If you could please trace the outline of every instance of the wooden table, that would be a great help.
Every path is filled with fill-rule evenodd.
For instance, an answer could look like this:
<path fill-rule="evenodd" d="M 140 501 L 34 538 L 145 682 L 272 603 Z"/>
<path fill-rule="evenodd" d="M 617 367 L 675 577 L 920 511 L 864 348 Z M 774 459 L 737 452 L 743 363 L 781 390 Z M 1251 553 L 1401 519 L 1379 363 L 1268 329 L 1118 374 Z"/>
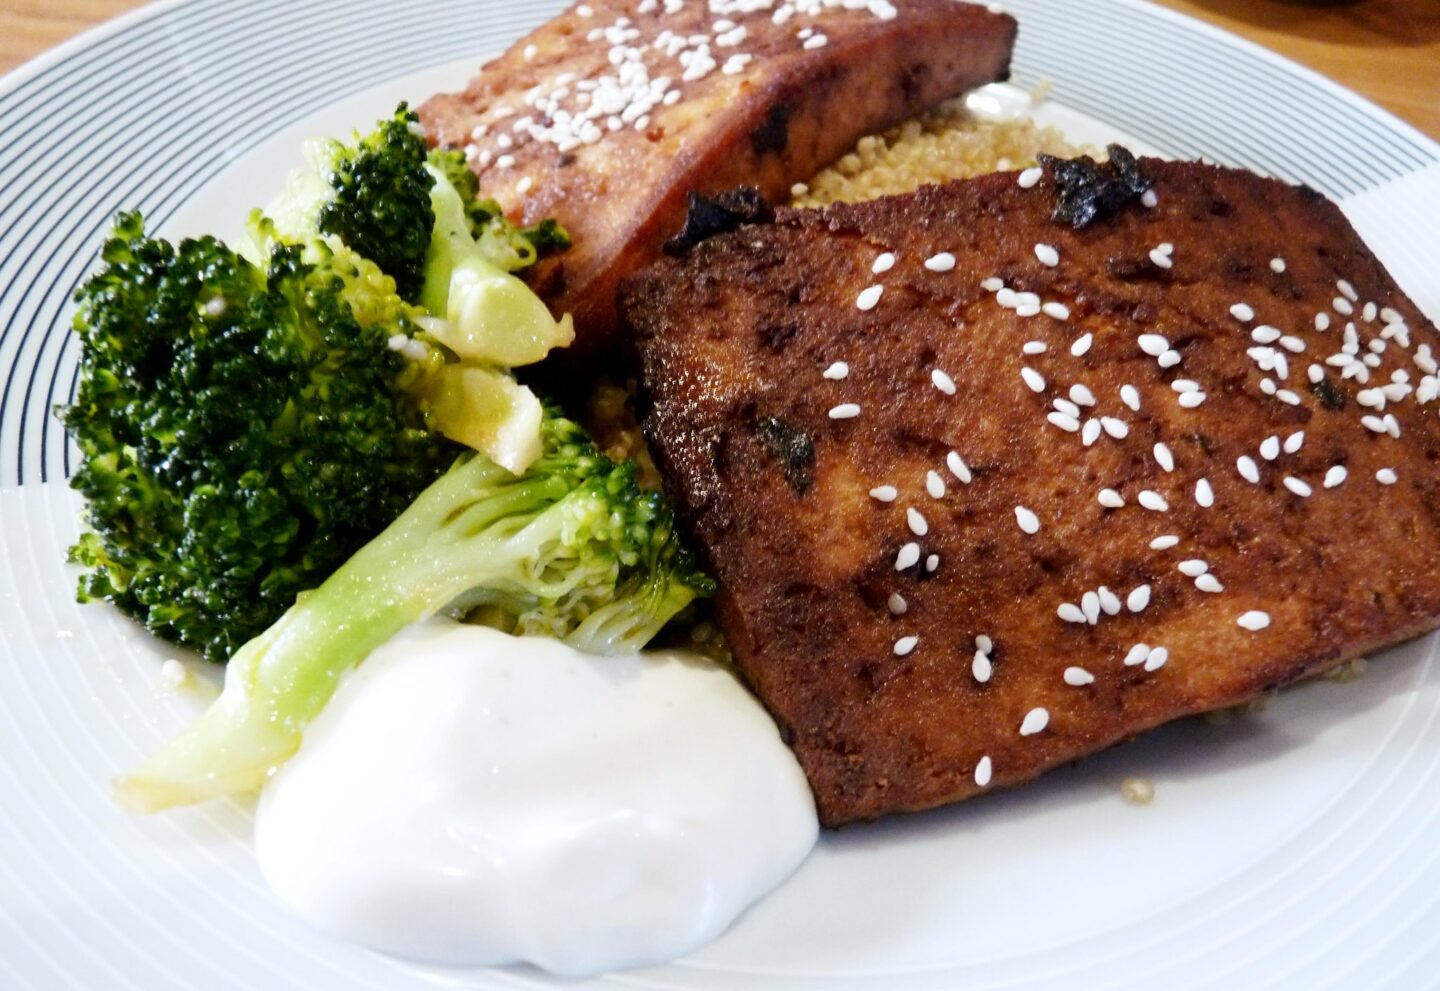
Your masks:
<path fill-rule="evenodd" d="M 1357 0 L 1353 2 L 1304 2 L 1300 0 L 1158 0 L 1162 5 L 1189 13 L 1261 44 L 1313 68 L 1380 104 L 1440 141 L 1440 3 L 1435 0 Z M 0 72 L 6 71 L 91 26 L 141 5 L 140 0 L 6 0 L 0 14 Z"/>

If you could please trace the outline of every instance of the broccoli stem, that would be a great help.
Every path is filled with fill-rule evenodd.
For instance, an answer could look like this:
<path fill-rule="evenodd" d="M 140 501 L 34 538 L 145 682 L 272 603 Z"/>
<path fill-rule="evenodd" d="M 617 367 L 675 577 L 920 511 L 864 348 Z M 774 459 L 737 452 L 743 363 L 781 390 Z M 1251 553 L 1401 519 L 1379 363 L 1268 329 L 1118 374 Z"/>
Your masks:
<path fill-rule="evenodd" d="M 421 494 L 406 512 L 313 592 L 302 594 L 276 624 L 243 647 L 230 662 L 221 696 L 199 719 L 134 772 L 116 781 L 116 800 L 144 813 L 259 788 L 273 770 L 296 752 L 306 726 L 332 697 L 342 677 L 402 628 L 435 614 L 473 588 L 524 589 L 532 595 L 564 594 L 580 573 L 551 568 L 559 557 L 575 554 L 564 543 L 579 503 L 596 497 L 560 474 L 516 477 L 482 456 L 463 461 Z"/>

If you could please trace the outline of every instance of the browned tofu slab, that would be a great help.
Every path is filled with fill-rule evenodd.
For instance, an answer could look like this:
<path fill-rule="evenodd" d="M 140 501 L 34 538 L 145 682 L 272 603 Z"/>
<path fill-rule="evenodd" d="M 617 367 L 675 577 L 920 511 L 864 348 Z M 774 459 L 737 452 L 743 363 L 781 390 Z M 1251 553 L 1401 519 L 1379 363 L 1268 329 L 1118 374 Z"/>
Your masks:
<path fill-rule="evenodd" d="M 833 2 L 797 5 L 824 9 L 808 15 L 789 2 L 750 3 L 665 0 L 596 0 L 571 7 L 485 66 L 464 92 L 433 97 L 418 110 L 434 143 L 465 148 L 484 195 L 496 198 L 512 218 L 527 224 L 554 216 L 572 233 L 574 247 L 539 267 L 531 281 L 555 311 L 575 314 L 578 354 L 592 354 L 614 342 L 616 288 L 620 277 L 659 257 L 662 242 L 679 228 L 689 191 L 711 192 L 747 182 L 775 201 L 848 149 L 856 140 L 968 89 L 1007 77 L 1016 28 L 1013 18 L 953 0 L 880 0 L 853 10 Z"/>
<path fill-rule="evenodd" d="M 1051 219 L 1058 198 L 1054 167 L 1031 189 L 1007 173 L 859 205 L 793 212 L 704 241 L 685 258 L 663 261 L 628 281 L 621 306 L 636 331 L 653 406 L 646 428 L 679 509 L 721 582 L 720 614 L 739 668 L 774 715 L 805 766 L 827 825 L 931 807 L 1025 780 L 1178 717 L 1224 706 L 1424 631 L 1440 623 L 1440 339 L 1334 207 L 1315 192 L 1213 166 L 1143 161 L 1153 209 L 1131 194 L 1082 230 Z"/>

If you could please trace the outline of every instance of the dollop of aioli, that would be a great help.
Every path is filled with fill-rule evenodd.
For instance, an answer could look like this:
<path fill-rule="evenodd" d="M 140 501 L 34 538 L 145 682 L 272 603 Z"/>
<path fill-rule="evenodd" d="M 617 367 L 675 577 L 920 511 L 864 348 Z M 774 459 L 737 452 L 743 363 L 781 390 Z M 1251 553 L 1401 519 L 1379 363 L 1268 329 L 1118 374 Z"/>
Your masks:
<path fill-rule="evenodd" d="M 300 750 L 263 789 L 255 822 L 255 844 L 262 873 L 280 901 L 316 927 L 367 947 L 432 964 L 485 967 L 525 961 L 557 975 L 579 977 L 670 960 L 706 944 L 797 868 L 815 843 L 819 826 L 804 775 L 767 714 L 730 673 L 702 658 L 676 651 L 605 659 L 581 654 L 552 639 L 512 637 L 489 629 L 436 620 L 415 626 L 377 651 L 348 677 L 307 732 Z"/>

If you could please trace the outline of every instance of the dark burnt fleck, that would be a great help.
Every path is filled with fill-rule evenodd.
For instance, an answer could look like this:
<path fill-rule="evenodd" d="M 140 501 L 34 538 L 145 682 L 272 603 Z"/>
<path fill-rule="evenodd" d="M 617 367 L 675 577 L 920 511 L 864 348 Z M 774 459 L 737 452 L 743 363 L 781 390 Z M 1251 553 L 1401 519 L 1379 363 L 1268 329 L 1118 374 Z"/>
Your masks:
<path fill-rule="evenodd" d="M 1037 158 L 1056 190 L 1056 204 L 1051 216 L 1055 221 L 1069 224 L 1075 229 L 1082 229 L 1100 217 L 1115 213 L 1132 200 L 1138 198 L 1152 186 L 1133 154 L 1120 145 L 1112 144 L 1107 149 L 1109 160 L 1102 165 L 1089 156 L 1065 160 L 1042 154 Z"/>
<path fill-rule="evenodd" d="M 1335 411 L 1343 409 L 1346 404 L 1345 395 L 1333 385 L 1327 376 L 1318 382 L 1310 384 L 1310 391 L 1326 408 Z"/>
<path fill-rule="evenodd" d="M 779 461 L 786 481 L 798 495 L 805 495 L 812 483 L 812 473 L 815 457 L 813 441 L 804 430 L 775 417 L 763 417 L 756 421 L 755 432 L 765 449 Z"/>
<path fill-rule="evenodd" d="M 745 186 L 710 197 L 693 192 L 688 193 L 687 212 L 681 232 L 665 243 L 663 251 L 669 256 L 683 256 L 697 245 L 714 236 L 734 230 L 745 224 L 766 223 L 774 219 L 773 209 L 756 188 Z"/>
<path fill-rule="evenodd" d="M 786 321 L 764 323 L 759 327 L 757 332 L 763 346 L 769 351 L 777 354 L 783 351 L 800 330 L 801 324 L 797 321 Z"/>
<path fill-rule="evenodd" d="M 764 121 L 751 132 L 750 138 L 752 149 L 757 156 L 766 154 L 783 152 L 788 144 L 788 123 L 794 107 L 787 101 L 781 101 L 772 105 Z"/>

